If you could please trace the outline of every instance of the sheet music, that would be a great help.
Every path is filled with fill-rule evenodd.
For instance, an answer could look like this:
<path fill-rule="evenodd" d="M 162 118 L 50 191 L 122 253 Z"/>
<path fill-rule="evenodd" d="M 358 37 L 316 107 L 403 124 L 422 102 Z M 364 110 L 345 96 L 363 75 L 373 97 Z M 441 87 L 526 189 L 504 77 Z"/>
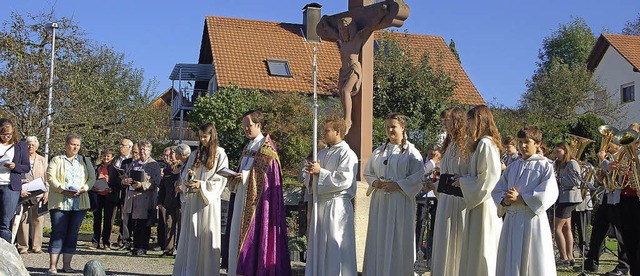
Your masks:
<path fill-rule="evenodd" d="M 47 191 L 47 189 L 42 178 L 38 178 L 22 185 L 22 189 L 30 192 L 34 191 L 41 190 L 45 192 Z"/>

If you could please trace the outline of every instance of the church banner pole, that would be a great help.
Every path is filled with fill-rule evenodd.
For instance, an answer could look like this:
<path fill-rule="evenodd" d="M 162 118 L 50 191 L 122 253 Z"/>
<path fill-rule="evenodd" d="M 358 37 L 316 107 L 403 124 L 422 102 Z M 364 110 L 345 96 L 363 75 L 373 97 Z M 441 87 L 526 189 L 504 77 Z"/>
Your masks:
<path fill-rule="evenodd" d="M 312 151 L 313 161 L 314 162 L 318 161 L 318 113 L 317 90 L 317 47 L 314 47 L 313 54 L 313 63 L 312 67 L 313 81 L 313 147 Z M 312 258 L 317 259 L 318 253 L 316 240 L 316 231 L 318 223 L 317 207 L 318 203 L 317 193 L 318 193 L 317 183 L 314 183 L 318 176 L 312 175 L 312 188 L 313 192 L 312 196 L 313 200 L 313 207 L 312 211 L 313 217 L 313 225 L 312 230 L 309 234 L 311 235 Z M 311 265 L 317 265 L 317 263 L 312 260 Z M 315 271 L 313 267 L 311 271 Z"/>

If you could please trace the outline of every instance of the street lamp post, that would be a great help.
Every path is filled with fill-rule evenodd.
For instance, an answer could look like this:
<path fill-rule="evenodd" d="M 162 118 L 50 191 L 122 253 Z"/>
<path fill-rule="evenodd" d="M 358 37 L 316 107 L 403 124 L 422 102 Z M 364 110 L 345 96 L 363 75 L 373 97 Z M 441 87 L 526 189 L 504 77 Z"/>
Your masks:
<path fill-rule="evenodd" d="M 55 50 L 55 45 L 56 31 L 59 27 L 58 23 L 54 22 L 46 25 L 46 29 L 52 29 L 53 32 L 52 37 L 51 58 L 50 73 L 48 96 L 48 101 L 47 118 L 46 123 L 47 125 L 45 139 L 45 160 L 49 160 L 49 147 L 51 128 L 52 101 L 53 95 L 53 86 L 54 72 Z"/>

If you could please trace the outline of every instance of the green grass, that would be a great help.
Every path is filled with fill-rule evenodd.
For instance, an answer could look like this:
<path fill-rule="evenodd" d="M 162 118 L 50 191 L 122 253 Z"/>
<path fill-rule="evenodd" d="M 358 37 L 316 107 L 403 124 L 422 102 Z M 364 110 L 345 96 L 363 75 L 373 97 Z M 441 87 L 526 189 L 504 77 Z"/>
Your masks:
<path fill-rule="evenodd" d="M 600 260 L 598 274 L 589 274 L 592 275 L 600 275 L 606 272 L 613 270 L 617 264 L 617 257 L 613 255 L 607 251 L 606 251 L 601 255 Z M 576 265 L 572 268 L 561 268 L 557 269 L 559 276 L 574 276 L 581 271 L 582 257 L 575 257 Z M 617 240 L 608 238 L 605 241 L 605 245 L 608 249 L 617 254 Z"/>

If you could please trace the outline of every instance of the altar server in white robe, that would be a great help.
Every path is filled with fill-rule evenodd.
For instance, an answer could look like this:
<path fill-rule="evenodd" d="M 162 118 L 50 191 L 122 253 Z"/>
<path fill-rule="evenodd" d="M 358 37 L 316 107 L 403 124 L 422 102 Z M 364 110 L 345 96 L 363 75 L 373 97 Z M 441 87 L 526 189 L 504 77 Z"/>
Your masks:
<path fill-rule="evenodd" d="M 414 145 L 406 141 L 406 120 L 403 115 L 395 113 L 389 116 L 385 122 L 388 142 L 374 150 L 366 165 L 363 175 L 370 186 L 366 194 L 372 194 L 367 232 L 363 270 L 363 275 L 369 276 L 376 275 L 413 275 L 413 266 L 415 259 L 415 230 L 416 204 L 415 197 L 422 187 L 422 178 L 424 174 L 424 168 L 421 155 Z"/>
<path fill-rule="evenodd" d="M 436 276 L 458 275 L 459 271 L 463 231 L 464 231 L 465 203 L 463 198 L 452 194 L 448 194 L 443 191 L 438 194 L 438 205 L 436 211 L 432 252 L 432 260 L 431 275 Z M 447 109 L 440 114 L 441 120 L 447 134 L 442 147 L 444 154 L 440 162 L 441 176 L 446 174 L 462 176 L 467 174 L 468 159 L 462 158 L 462 151 L 466 149 L 465 141 L 466 133 L 466 113 L 460 106 L 455 106 Z"/>
<path fill-rule="evenodd" d="M 546 210 L 554 204 L 559 194 L 553 165 L 543 156 L 536 154 L 536 150 L 541 144 L 542 134 L 539 128 L 535 126 L 528 126 L 521 129 L 517 135 L 517 144 L 523 158 L 515 160 L 504 172 L 492 193 L 493 201 L 506 212 L 499 243 L 496 275 L 519 275 L 523 276 L 546 275 L 556 275 L 556 271 L 552 236 Z"/>
<path fill-rule="evenodd" d="M 318 218 L 314 229 L 314 221 L 309 221 L 310 228 L 309 245 L 307 251 L 306 276 L 338 275 L 346 276 L 350 275 L 357 276 L 357 269 L 355 243 L 354 212 L 351 201 L 354 197 L 356 192 L 356 175 L 358 167 L 358 159 L 355 153 L 343 139 L 346 131 L 346 125 L 344 120 L 340 118 L 331 118 L 325 121 L 323 139 L 329 146 L 318 153 L 318 161 L 306 164 L 307 177 L 305 183 L 309 184 L 309 173 L 313 177 L 313 181 L 307 190 L 311 192 L 317 188 L 317 192 L 311 196 L 317 201 L 317 207 L 312 210 L 311 218 Z"/>
<path fill-rule="evenodd" d="M 496 275 L 496 257 L 500 233 L 502 226 L 502 221 L 498 216 L 496 204 L 492 200 L 491 194 L 501 175 L 501 163 L 500 159 L 501 139 L 490 110 L 487 106 L 482 105 L 472 108 L 467 114 L 467 127 L 468 141 L 467 148 L 471 156 L 469 163 L 469 174 L 458 179 L 466 203 L 465 226 L 463 237 L 461 258 L 459 275 L 471 275 L 475 276 Z"/>
<path fill-rule="evenodd" d="M 221 241 L 221 195 L 227 183 L 226 178 L 216 174 L 219 169 L 228 167 L 228 159 L 224 149 L 218 146 L 218 136 L 215 126 L 211 123 L 206 123 L 199 128 L 200 143 L 197 151 L 191 153 L 185 165 L 188 170 L 183 170 L 181 177 L 181 187 L 184 192 L 186 202 L 182 210 L 182 217 L 178 248 L 173 271 L 173 275 L 189 276 L 194 275 L 220 275 Z"/>

